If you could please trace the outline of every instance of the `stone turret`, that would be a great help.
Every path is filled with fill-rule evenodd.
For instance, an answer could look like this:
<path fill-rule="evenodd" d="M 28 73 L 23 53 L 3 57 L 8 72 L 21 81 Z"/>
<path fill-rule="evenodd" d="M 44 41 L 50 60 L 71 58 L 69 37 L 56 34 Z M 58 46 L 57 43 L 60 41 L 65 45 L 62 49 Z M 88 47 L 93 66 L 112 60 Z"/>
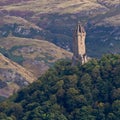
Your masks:
<path fill-rule="evenodd" d="M 73 44 L 73 60 L 72 64 L 75 65 L 78 61 L 82 64 L 86 63 L 87 61 L 86 49 L 85 42 L 86 34 L 85 30 L 81 25 L 79 22 L 75 30 Z"/>

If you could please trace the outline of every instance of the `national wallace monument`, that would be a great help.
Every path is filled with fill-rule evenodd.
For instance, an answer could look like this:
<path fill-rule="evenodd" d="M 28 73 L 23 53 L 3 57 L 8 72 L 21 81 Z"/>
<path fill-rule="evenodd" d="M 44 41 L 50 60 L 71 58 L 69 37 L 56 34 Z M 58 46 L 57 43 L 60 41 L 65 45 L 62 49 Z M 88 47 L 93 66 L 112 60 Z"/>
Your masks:
<path fill-rule="evenodd" d="M 82 64 L 86 63 L 88 60 L 86 53 L 86 49 L 85 42 L 86 34 L 85 30 L 81 25 L 79 22 L 75 30 L 73 41 L 73 52 L 72 65 L 75 65 L 79 62 Z"/>

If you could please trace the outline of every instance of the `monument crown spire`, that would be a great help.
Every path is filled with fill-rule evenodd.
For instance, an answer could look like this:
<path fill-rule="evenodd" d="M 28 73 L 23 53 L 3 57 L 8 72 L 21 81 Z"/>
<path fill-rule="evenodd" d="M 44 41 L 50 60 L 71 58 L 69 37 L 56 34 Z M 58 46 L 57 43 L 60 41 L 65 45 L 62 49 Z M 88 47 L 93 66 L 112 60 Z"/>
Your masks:
<path fill-rule="evenodd" d="M 85 33 L 85 30 L 79 22 L 77 26 L 77 31 L 81 33 Z"/>

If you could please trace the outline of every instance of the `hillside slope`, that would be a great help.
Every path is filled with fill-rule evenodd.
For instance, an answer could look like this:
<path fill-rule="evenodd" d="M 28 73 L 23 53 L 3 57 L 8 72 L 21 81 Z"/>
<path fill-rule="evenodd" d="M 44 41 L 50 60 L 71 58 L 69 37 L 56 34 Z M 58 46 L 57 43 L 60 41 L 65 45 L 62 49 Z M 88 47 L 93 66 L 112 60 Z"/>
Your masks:
<path fill-rule="evenodd" d="M 28 71 L 32 72 L 36 77 L 38 77 L 42 74 L 56 61 L 60 59 L 64 59 L 66 58 L 70 59 L 72 58 L 72 54 L 70 52 L 66 51 L 63 49 L 53 44 L 43 40 L 32 39 L 28 38 L 27 38 L 9 37 L 5 38 L 1 38 L 0 41 L 0 51 L 6 56 L 12 60 L 20 64 L 25 67 Z"/>
<path fill-rule="evenodd" d="M 96 13 L 103 12 L 103 13 L 105 12 L 111 8 L 116 7 L 118 7 L 120 3 L 119 4 L 119 0 L 113 0 L 115 1 L 109 0 L 105 0 L 107 1 L 101 0 L 68 0 L 70 1 L 66 0 L 61 0 L 57 1 L 55 0 L 51 0 L 47 1 L 47 0 L 42 1 L 36 0 L 30 0 L 28 1 L 24 0 L 20 1 L 22 0 L 16 0 L 12 2 L 7 0 L 4 0 L 4 3 L 7 3 L 3 5 L 1 0 L 0 4 L 2 7 L 2 9 L 9 11 L 12 13 L 12 12 L 20 10 L 21 14 L 23 11 L 38 13 L 78 13 L 80 11 L 84 11 L 88 10 L 87 11 L 91 10 L 91 12 L 95 13 L 98 12 Z M 94 11 L 92 10 L 96 10 L 97 11 Z M 24 12 L 23 15 L 25 14 Z M 21 7 L 21 11 L 20 9 Z M 97 10 L 96 9 L 97 7 Z"/>
<path fill-rule="evenodd" d="M 30 83 L 31 83 L 37 79 L 32 73 L 28 72 L 29 71 L 18 64 L 12 61 L 4 56 L 0 53 L 0 96 L 7 97 L 11 95 L 17 91 L 18 89 L 23 87 L 29 84 Z"/>
<path fill-rule="evenodd" d="M 119 43 L 120 37 L 120 1 L 118 0 L 83 0 L 58 0 L 60 1 L 52 0 L 40 0 L 42 1 L 36 0 L 15 0 L 11 1 L 7 0 L 3 0 L 5 1 L 0 1 L 0 17 L 1 15 L 0 37 L 5 37 L 12 36 L 21 37 L 42 39 L 47 40 L 67 50 L 72 51 L 72 47 L 73 33 L 76 23 L 79 21 L 85 26 L 87 33 L 87 37 L 86 41 L 87 47 L 87 54 L 93 57 L 99 57 L 103 54 L 108 53 L 120 53 L 120 48 Z"/>

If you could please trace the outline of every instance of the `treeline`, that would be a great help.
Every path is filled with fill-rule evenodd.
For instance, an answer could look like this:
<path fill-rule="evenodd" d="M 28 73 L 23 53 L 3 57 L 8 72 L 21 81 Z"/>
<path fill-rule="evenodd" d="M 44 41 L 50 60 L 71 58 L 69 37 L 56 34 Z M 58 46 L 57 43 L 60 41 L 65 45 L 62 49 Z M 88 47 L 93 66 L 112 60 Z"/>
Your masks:
<path fill-rule="evenodd" d="M 120 55 L 105 55 L 100 60 L 92 59 L 87 63 L 81 66 L 79 63 L 77 66 L 71 66 L 71 61 L 61 60 L 55 63 L 54 67 L 48 70 L 46 74 L 45 74 L 36 81 L 26 88 L 23 89 L 6 101 L 2 102 L 0 105 L 0 120 L 120 120 Z"/>

